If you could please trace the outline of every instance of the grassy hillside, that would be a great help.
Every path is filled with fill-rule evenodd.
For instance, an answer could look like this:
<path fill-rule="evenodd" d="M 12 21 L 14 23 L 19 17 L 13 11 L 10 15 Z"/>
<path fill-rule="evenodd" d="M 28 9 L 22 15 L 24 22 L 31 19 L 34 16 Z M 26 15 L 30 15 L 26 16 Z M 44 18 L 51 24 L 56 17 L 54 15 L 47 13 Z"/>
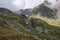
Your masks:
<path fill-rule="evenodd" d="M 41 40 L 39 39 L 44 40 L 60 40 L 60 21 L 59 20 L 55 20 L 51 18 L 50 20 L 50 18 L 46 18 L 38 15 L 34 15 L 34 14 L 29 15 L 27 23 L 28 21 L 28 24 L 26 24 L 25 20 L 26 22 L 25 17 L 22 16 L 24 15 L 19 15 L 12 12 L 11 11 L 7 13 L 4 13 L 4 11 L 1 12 L 0 13 L 0 36 L 1 40 L 5 40 L 6 39 L 7 40 L 7 39 L 10 40 L 14 40 L 12 39 L 18 40 Z M 6 38 L 4 39 L 2 38 Z M 29 36 L 28 37 L 28 35 L 29 35 Z M 17 38 L 18 39 L 16 39 L 16 38 Z"/>
<path fill-rule="evenodd" d="M 7 12 L 9 13 L 5 13 L 3 12 L 7 9 L 2 9 L 2 12 L 0 8 L 0 40 L 37 40 L 37 38 L 35 38 L 35 37 L 28 34 L 26 34 L 25 29 L 27 28 L 25 28 L 27 25 L 24 20 L 23 16 L 21 15 L 16 14 L 10 11 Z"/>
<path fill-rule="evenodd" d="M 57 24 L 60 22 L 57 22 L 58 20 L 51 19 L 45 18 L 41 16 L 35 15 L 30 15 L 29 18 L 31 20 L 30 23 L 31 21 L 30 25 L 34 26 L 33 27 L 32 31 L 34 35 L 38 36 L 38 37 L 43 39 L 44 40 L 44 39 L 49 40 L 60 40 L 60 33 L 59 29 L 60 31 L 60 26 Z"/>
<path fill-rule="evenodd" d="M 56 20 L 52 18 L 47 18 L 40 15 L 31 14 L 33 15 L 29 16 L 29 18 L 35 18 L 40 19 L 46 22 L 51 25 L 56 26 L 60 26 L 60 20 Z"/>
<path fill-rule="evenodd" d="M 4 28 L 1 29 L 0 27 L 0 40 L 39 40 L 37 38 L 31 35 L 26 34 L 21 32 L 18 32 L 11 30 Z"/>

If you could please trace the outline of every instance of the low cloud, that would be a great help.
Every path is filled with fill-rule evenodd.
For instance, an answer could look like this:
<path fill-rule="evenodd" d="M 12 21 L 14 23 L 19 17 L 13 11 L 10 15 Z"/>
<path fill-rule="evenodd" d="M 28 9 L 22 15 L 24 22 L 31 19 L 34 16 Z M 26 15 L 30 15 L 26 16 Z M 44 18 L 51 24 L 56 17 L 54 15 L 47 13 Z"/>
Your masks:
<path fill-rule="evenodd" d="M 42 3 L 44 0 L 0 0 L 0 7 L 4 7 L 14 11 L 17 10 L 22 9 L 33 8 L 38 5 Z M 54 0 L 47 0 L 50 1 L 52 3 L 56 1 Z"/>

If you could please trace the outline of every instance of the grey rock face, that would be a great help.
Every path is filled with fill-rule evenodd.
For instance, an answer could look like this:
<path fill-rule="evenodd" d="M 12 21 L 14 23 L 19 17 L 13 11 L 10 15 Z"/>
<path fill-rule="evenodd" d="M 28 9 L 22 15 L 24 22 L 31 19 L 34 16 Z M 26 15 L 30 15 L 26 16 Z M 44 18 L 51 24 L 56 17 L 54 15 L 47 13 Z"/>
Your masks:
<path fill-rule="evenodd" d="M 33 9 L 32 13 L 35 14 L 39 14 L 44 17 L 51 18 L 57 19 L 55 18 L 57 18 L 56 14 L 57 10 L 55 9 L 53 9 L 49 6 L 51 5 L 47 3 L 43 3 Z"/>

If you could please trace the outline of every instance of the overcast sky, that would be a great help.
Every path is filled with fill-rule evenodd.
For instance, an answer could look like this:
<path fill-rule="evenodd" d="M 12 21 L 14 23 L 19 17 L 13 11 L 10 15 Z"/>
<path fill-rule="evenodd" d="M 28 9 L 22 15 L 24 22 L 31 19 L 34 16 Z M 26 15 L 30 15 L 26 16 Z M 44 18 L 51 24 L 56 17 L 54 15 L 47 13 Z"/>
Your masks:
<path fill-rule="evenodd" d="M 15 11 L 20 9 L 33 8 L 38 5 L 42 3 L 44 0 L 0 0 L 0 7 L 4 7 L 10 9 L 10 10 Z M 49 2 L 54 3 L 56 1 L 54 0 L 48 0 Z"/>

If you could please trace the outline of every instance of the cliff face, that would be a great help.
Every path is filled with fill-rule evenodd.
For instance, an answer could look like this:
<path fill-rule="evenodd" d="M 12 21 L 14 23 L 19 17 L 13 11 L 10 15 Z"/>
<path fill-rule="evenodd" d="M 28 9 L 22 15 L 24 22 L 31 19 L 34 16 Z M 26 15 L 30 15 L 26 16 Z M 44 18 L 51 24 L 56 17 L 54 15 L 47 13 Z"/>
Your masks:
<path fill-rule="evenodd" d="M 56 9 L 55 9 L 51 7 L 51 3 L 47 2 L 43 2 L 43 3 L 35 7 L 32 12 L 33 14 L 37 14 L 43 16 L 43 17 L 52 18 L 56 19 Z"/>

